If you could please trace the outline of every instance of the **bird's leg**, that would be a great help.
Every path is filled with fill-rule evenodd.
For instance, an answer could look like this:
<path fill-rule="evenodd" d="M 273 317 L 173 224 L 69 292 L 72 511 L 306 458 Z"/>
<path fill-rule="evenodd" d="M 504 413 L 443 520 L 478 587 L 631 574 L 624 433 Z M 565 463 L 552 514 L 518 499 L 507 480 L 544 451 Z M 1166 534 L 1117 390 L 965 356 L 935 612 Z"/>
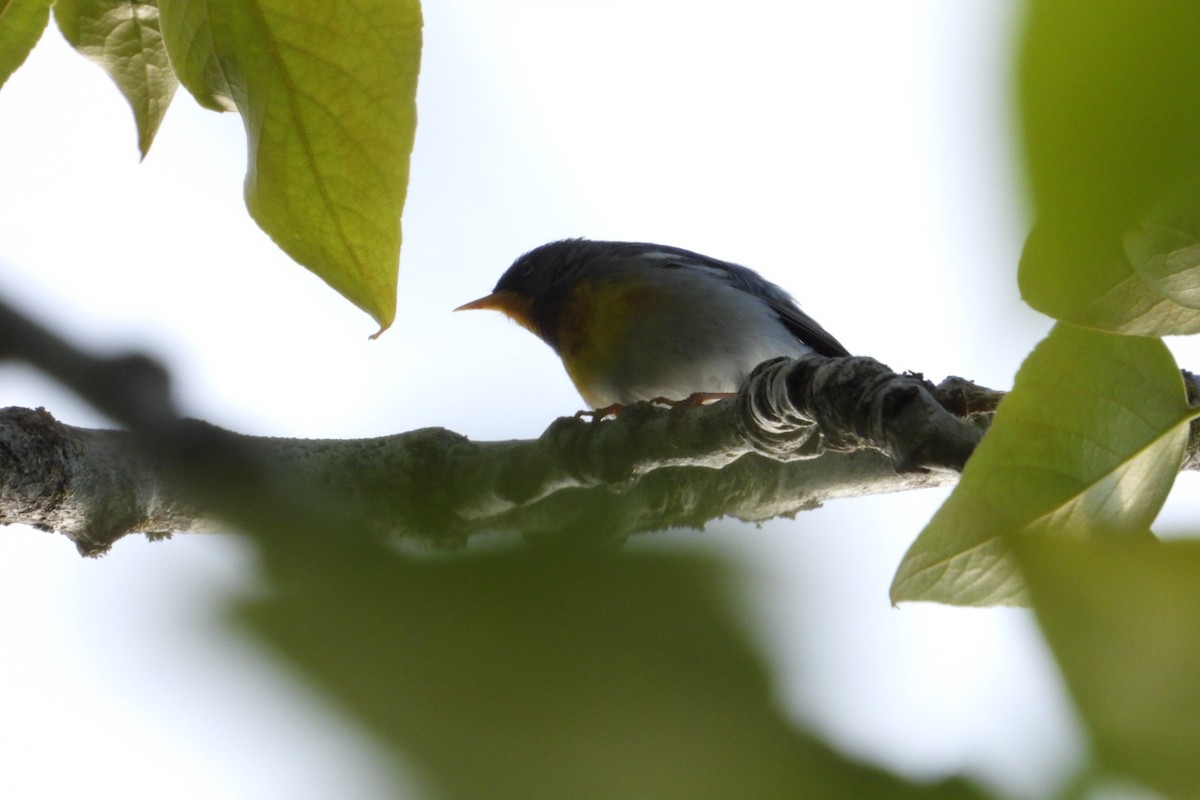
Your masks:
<path fill-rule="evenodd" d="M 665 406 L 672 409 L 683 407 L 696 407 L 720 400 L 736 397 L 736 392 L 696 392 L 681 400 L 675 400 L 664 397 L 656 397 L 649 401 L 653 404 Z"/>
<path fill-rule="evenodd" d="M 624 405 L 620 403 L 612 403 L 610 405 L 592 410 L 579 410 L 574 416 L 578 419 L 591 418 L 593 422 L 598 422 L 608 417 L 616 418 L 624 408 Z"/>
<path fill-rule="evenodd" d="M 736 392 L 696 392 L 685 398 L 677 400 L 662 396 L 646 401 L 653 405 L 665 406 L 670 409 L 697 407 L 721 400 L 736 397 Z M 578 419 L 590 418 L 594 423 L 610 417 L 616 418 L 626 406 L 620 403 L 613 404 L 592 410 L 579 410 L 574 416 Z"/>

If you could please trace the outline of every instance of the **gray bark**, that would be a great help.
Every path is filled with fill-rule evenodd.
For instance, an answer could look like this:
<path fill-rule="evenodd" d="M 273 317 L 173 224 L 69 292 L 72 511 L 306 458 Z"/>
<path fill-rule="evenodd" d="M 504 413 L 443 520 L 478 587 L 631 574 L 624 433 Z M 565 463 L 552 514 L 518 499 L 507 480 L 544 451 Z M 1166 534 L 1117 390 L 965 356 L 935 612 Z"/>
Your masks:
<path fill-rule="evenodd" d="M 304 523 L 339 527 L 350 522 L 373 533 L 441 547 L 462 545 L 471 535 L 491 531 L 518 531 L 540 540 L 605 541 L 640 532 L 680 526 L 698 527 L 722 515 L 755 522 L 795 514 L 833 499 L 950 484 L 972 450 L 997 396 L 960 381 L 935 389 L 918 378 L 894 374 L 872 359 L 808 357 L 768 362 L 756 370 L 736 399 L 700 406 L 631 405 L 613 420 L 559 419 L 536 441 L 478 442 L 439 428 L 361 440 L 282 439 L 234 434 L 191 419 L 165 425 L 159 413 L 150 432 L 87 430 L 61 424 L 45 411 L 14 408 L 0 412 L 0 523 L 22 522 L 68 535 L 85 554 L 101 553 L 124 534 L 212 530 L 274 504 L 286 505 Z"/>

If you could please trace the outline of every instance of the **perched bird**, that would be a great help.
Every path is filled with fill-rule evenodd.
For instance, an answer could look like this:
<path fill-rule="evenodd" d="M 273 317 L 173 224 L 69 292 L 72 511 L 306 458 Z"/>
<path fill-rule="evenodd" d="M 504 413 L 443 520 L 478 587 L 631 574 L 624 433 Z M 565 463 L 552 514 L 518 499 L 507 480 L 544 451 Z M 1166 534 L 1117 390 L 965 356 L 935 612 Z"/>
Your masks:
<path fill-rule="evenodd" d="M 593 408 L 616 407 L 641 400 L 681 400 L 700 393 L 731 394 L 758 363 L 777 356 L 795 357 L 812 351 L 832 358 L 850 354 L 830 333 L 804 313 L 787 293 L 748 268 L 675 247 L 651 244 L 570 239 L 543 245 L 519 257 L 501 277 L 492 293 L 455 310 L 497 309 L 538 336 L 557 352 L 577 390 Z"/>

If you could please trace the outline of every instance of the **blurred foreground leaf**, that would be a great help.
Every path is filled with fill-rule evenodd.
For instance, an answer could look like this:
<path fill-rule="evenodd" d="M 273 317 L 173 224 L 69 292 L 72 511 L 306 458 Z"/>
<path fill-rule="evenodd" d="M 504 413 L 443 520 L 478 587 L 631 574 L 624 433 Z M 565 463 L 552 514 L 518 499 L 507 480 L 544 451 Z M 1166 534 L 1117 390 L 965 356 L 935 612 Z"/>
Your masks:
<path fill-rule="evenodd" d="M 1131 1 L 1083 5 L 1067 0 L 1031 0 L 1020 47 L 1018 80 L 1023 141 L 1038 222 L 1022 258 L 1019 278 L 1024 298 L 1034 307 L 1058 319 L 1085 326 L 1143 335 L 1185 334 L 1200 331 L 1199 258 L 1153 230 L 1165 226 L 1200 230 L 1200 216 L 1195 201 L 1200 189 L 1200 9 L 1195 0 L 1160 0 L 1149 6 Z"/>
<path fill-rule="evenodd" d="M 925 788 L 847 760 L 816 740 L 791 728 L 776 708 L 768 676 L 724 602 L 729 579 L 714 561 L 654 554 L 535 554 L 520 552 L 412 562 L 384 549 L 312 539 L 269 548 L 267 566 L 274 585 L 270 596 L 240 609 L 251 628 L 309 675 L 326 693 L 342 702 L 403 757 L 413 760 L 438 797 L 472 800 L 675 798 L 966 798 L 982 796 L 959 781 Z"/>
<path fill-rule="evenodd" d="M 1000 404 L 992 427 L 968 462 L 958 485 L 905 555 L 890 590 L 893 602 L 924 600 L 966 605 L 1022 604 L 1027 601 L 1024 584 L 1004 537 L 1023 532 L 1145 537 L 1181 466 L 1191 415 L 1180 374 L 1168 350 L 1159 340 L 1100 333 L 1061 324 L 1033 351 L 1016 376 L 1013 390 Z"/>
<path fill-rule="evenodd" d="M 1200 542 L 1141 543 L 1101 542 L 1021 537 L 1013 542 L 1041 627 L 1061 667 L 1074 700 L 1092 734 L 1097 752 L 1106 767 L 1129 774 L 1171 797 L 1195 797 L 1200 791 L 1200 616 Z"/>
<path fill-rule="evenodd" d="M 145 157 L 178 85 L 163 43 L 157 3 L 151 0 L 57 0 L 54 13 L 57 24 L 67 41 L 78 51 L 99 64 L 116 83 L 132 108 L 137 126 L 140 152 Z"/>
<path fill-rule="evenodd" d="M 415 99 L 421 47 L 421 20 L 419 0 L 360 0 L 354 3 L 303 0 L 160 0 L 164 41 L 180 81 L 206 108 L 240 111 L 246 129 L 249 161 L 244 193 L 251 215 L 282 249 L 387 328 L 394 319 L 400 239 L 400 216 L 405 198 L 416 122 Z"/>
<path fill-rule="evenodd" d="M 4 85 L 8 78 L 25 60 L 41 36 L 48 21 L 53 0 L 0 0 L 0 86 Z"/>
<path fill-rule="evenodd" d="M 1149 215 L 1119 231 L 1095 232 L 1095 247 L 1081 248 L 1064 239 L 1049 225 L 1041 224 L 1028 236 L 1018 272 L 1023 296 L 1033 307 L 1061 320 L 1086 327 L 1144 336 L 1200 333 L 1200 235 L 1200 212 L 1193 216 L 1187 203 Z"/>

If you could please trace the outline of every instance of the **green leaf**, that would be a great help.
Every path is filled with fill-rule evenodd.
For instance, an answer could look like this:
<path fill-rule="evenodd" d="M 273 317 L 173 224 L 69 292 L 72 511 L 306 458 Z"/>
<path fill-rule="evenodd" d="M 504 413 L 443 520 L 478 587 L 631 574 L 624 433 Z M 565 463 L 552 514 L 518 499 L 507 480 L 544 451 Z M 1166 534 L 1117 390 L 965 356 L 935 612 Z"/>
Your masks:
<path fill-rule="evenodd" d="M 778 708 L 770 679 L 727 601 L 731 578 L 716 561 L 658 553 L 494 553 L 410 561 L 383 547 L 369 546 L 343 531 L 336 537 L 301 536 L 267 543 L 265 565 L 271 589 L 241 607 L 238 618 L 367 725 L 392 752 L 407 759 L 436 796 L 456 800 L 555 800 L 780 798 L 935 798 L 965 800 L 984 796 L 960 781 L 924 787 L 843 757 L 812 736 L 793 729 Z"/>
<path fill-rule="evenodd" d="M 1195 797 L 1200 786 L 1200 639 L 1200 543 L 1194 541 L 1142 544 L 1021 537 L 1013 543 L 1041 628 L 1062 670 L 1070 692 L 1094 741 L 1096 752 L 1106 767 L 1134 776 L 1169 797 Z"/>
<path fill-rule="evenodd" d="M 324 0 L 160 0 L 165 44 L 180 81 L 205 107 L 241 112 L 247 133 L 249 162 L 244 192 L 251 215 L 282 249 L 387 328 L 394 319 L 400 237 L 400 217 L 407 188 L 409 161 L 415 130 L 415 97 L 421 45 L 421 18 L 418 0 L 363 0 L 353 3 Z"/>
<path fill-rule="evenodd" d="M 1019 93 L 1022 135 L 1038 223 L 1023 255 L 1019 277 L 1023 296 L 1032 306 L 1056 318 L 1080 325 L 1147 336 L 1200 332 L 1200 300 L 1192 288 L 1200 283 L 1195 255 L 1180 254 L 1179 242 L 1164 241 L 1149 229 L 1179 226 L 1194 233 L 1200 228 L 1200 210 L 1194 202 L 1200 191 L 1200 51 L 1194 46 L 1200 35 L 1200 5 L 1190 0 L 1163 0 L 1149 13 L 1137 3 L 1108 3 L 1084 7 L 1069 0 L 1034 0 L 1030 4 L 1019 55 Z"/>
<path fill-rule="evenodd" d="M 11 75 L 25 60 L 39 39 L 47 24 L 53 0 L 0 0 L 0 87 L 4 84 Z"/>
<path fill-rule="evenodd" d="M 1191 204 L 1182 204 L 1158 211 L 1121 231 L 1096 232 L 1087 246 L 1065 240 L 1049 226 L 1039 224 L 1026 241 L 1018 276 L 1024 298 L 1036 308 L 1059 319 L 1086 327 L 1135 335 L 1154 336 L 1200 333 L 1200 216 Z"/>
<path fill-rule="evenodd" d="M 156 0 L 56 0 L 55 19 L 65 38 L 78 51 L 100 65 L 115 82 L 132 107 L 137 127 L 140 153 L 145 157 L 178 85 L 166 53 L 159 23 L 159 12 Z"/>
<path fill-rule="evenodd" d="M 1178 472 L 1186 443 L 1190 416 L 1181 376 L 1167 348 L 1158 340 L 1101 333 L 1059 324 L 1031 354 L 1016 377 L 1014 389 L 998 408 L 994 423 L 965 468 L 960 483 L 904 556 L 891 588 L 892 602 L 923 600 L 965 605 L 1020 604 L 1026 602 L 1025 587 L 1005 538 L 1017 533 L 1145 536 Z"/>

